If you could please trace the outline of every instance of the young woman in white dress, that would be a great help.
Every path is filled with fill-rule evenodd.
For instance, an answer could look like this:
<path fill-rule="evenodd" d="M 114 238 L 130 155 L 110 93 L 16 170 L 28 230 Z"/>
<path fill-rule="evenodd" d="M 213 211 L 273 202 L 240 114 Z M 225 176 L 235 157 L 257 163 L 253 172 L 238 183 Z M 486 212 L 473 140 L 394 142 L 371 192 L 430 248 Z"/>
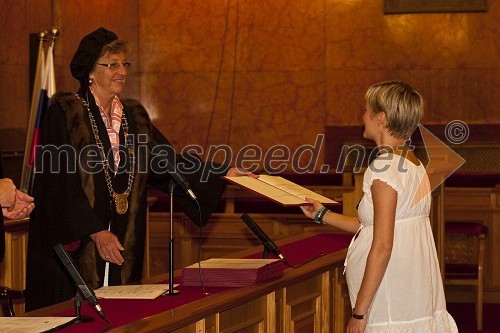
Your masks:
<path fill-rule="evenodd" d="M 425 168 L 412 151 L 404 145 L 419 124 L 423 115 L 423 100 L 419 93 L 407 84 L 399 81 L 380 82 L 369 87 L 365 95 L 366 109 L 363 116 L 364 128 L 363 137 L 374 141 L 380 153 L 364 173 L 363 188 L 364 195 L 358 207 L 358 217 L 351 217 L 331 212 L 317 201 L 309 200 L 313 205 L 302 207 L 304 214 L 318 223 L 327 224 L 355 234 L 345 261 L 347 281 L 352 308 L 352 317 L 347 326 L 346 333 L 425 332 L 447 333 L 458 332 L 455 322 L 447 311 L 441 276 L 429 218 L 431 191 Z"/>

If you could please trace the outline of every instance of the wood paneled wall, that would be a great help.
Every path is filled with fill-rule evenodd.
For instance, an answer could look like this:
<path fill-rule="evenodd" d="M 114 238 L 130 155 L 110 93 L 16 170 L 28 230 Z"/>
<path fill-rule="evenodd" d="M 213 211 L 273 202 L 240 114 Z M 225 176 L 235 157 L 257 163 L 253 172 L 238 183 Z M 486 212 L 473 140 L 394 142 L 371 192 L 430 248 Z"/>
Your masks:
<path fill-rule="evenodd" d="M 317 135 L 324 132 L 325 125 L 360 125 L 365 89 L 373 82 L 397 78 L 408 81 L 422 93 L 426 101 L 425 123 L 444 124 L 455 119 L 477 124 L 500 122 L 499 101 L 499 28 L 500 2 L 488 1 L 489 11 L 484 13 L 454 13 L 383 15 L 383 0 L 294 0 L 241 0 L 177 1 L 129 0 L 117 2 L 60 0 L 20 1 L 0 0 L 2 8 L 0 15 L 4 25 L 3 50 L 0 54 L 0 70 L 3 74 L 0 84 L 0 131 L 25 130 L 29 110 L 28 35 L 55 25 L 63 30 L 55 54 L 57 85 L 59 90 L 75 91 L 78 83 L 70 75 L 68 65 L 81 37 L 100 26 L 104 26 L 131 42 L 133 51 L 130 57 L 133 64 L 123 96 L 140 99 L 147 108 L 154 122 L 180 150 L 188 144 L 199 144 L 206 154 L 208 145 L 230 144 L 234 155 L 244 144 L 257 144 L 265 154 L 272 145 L 284 144 L 294 153 L 301 144 L 315 144 Z M 0 139 L 4 153 L 10 149 L 9 137 Z"/>

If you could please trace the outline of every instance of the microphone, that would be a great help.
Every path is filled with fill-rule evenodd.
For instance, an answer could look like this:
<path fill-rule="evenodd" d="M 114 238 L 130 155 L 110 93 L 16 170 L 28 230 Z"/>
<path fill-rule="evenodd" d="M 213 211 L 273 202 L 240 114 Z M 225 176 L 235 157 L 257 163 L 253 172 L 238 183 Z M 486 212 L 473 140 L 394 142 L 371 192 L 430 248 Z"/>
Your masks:
<path fill-rule="evenodd" d="M 251 219 L 249 215 L 245 213 L 241 217 L 242 219 L 262 243 L 265 249 L 280 258 L 283 262 L 287 263 L 287 261 L 279 249 L 276 245 L 264 232 L 257 224 L 253 219 Z"/>
<path fill-rule="evenodd" d="M 187 193 L 190 198 L 196 202 L 197 198 L 195 194 L 191 189 L 189 184 L 183 175 L 175 170 L 175 168 L 166 158 L 165 162 L 166 161 L 167 170 L 170 175 L 175 182 L 180 186 L 183 191 Z"/>
<path fill-rule="evenodd" d="M 104 320 L 108 323 L 110 323 L 107 318 L 103 310 L 99 304 L 96 296 L 92 288 L 85 282 L 76 268 L 73 261 L 61 243 L 58 243 L 53 249 L 57 254 L 64 265 L 66 269 L 71 276 L 74 282 L 82 296 L 92 305 L 102 318 Z"/>

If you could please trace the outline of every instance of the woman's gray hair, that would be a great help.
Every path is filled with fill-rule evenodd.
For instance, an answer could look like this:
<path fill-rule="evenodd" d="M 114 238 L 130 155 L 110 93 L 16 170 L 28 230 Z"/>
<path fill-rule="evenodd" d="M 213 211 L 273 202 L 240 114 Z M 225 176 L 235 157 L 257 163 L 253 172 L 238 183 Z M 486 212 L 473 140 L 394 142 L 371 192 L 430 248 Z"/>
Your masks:
<path fill-rule="evenodd" d="M 129 52 L 129 42 L 124 40 L 118 39 L 116 39 L 103 47 L 100 54 L 98 58 L 100 58 L 106 54 L 108 53 L 111 54 L 121 53 L 123 52 L 126 56 Z"/>

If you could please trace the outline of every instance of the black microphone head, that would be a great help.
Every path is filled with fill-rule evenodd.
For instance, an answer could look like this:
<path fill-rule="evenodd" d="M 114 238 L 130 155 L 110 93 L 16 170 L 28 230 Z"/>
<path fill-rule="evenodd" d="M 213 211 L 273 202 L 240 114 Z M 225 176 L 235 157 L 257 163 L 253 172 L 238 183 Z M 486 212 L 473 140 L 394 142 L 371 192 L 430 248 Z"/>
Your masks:
<path fill-rule="evenodd" d="M 258 225 L 249 215 L 245 213 L 241 217 L 242 219 L 257 237 L 262 243 L 265 248 L 272 253 L 281 258 L 281 252 L 274 242 L 272 241 Z"/>
<path fill-rule="evenodd" d="M 184 176 L 176 170 L 174 165 L 167 160 L 164 161 L 166 161 L 167 169 L 168 172 L 171 177 L 192 200 L 196 201 L 198 199 L 197 198 L 190 185 Z"/>

